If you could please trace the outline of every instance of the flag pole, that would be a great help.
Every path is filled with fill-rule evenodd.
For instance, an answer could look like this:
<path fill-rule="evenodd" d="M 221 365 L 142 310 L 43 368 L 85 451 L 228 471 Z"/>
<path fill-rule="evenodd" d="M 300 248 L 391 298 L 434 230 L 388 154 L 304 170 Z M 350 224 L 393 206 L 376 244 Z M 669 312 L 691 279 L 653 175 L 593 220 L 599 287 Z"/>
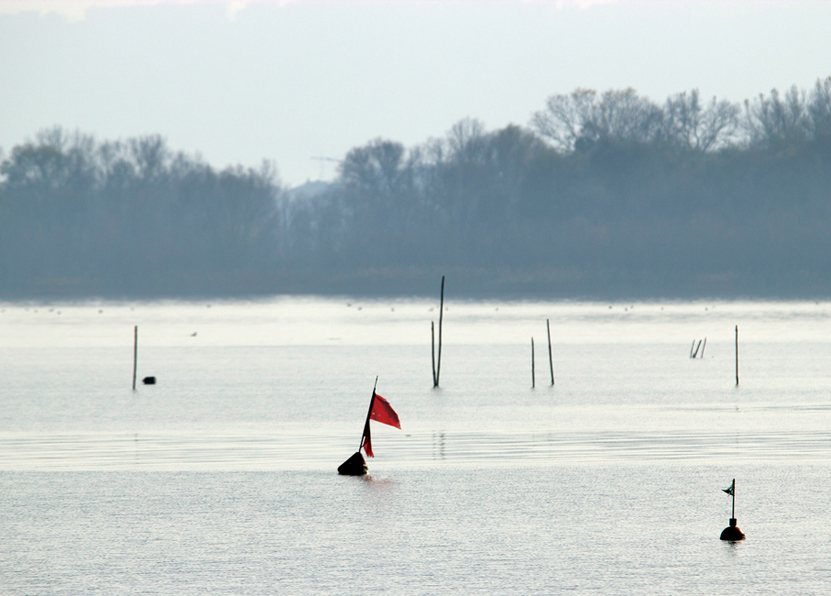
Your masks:
<path fill-rule="evenodd" d="M 374 403 L 374 399 L 376 394 L 376 390 L 377 386 L 378 376 L 376 378 L 369 407 L 365 423 L 364 430 L 362 434 L 358 452 L 363 446 L 363 440 L 370 421 L 370 418 L 372 411 Z"/>
<path fill-rule="evenodd" d="M 737 521 L 735 515 L 735 478 L 734 478 L 731 485 L 728 489 L 721 489 L 732 496 L 732 515 L 729 521 L 729 526 L 723 530 L 720 536 L 720 539 L 732 542 L 740 541 L 745 539 L 745 535 L 737 525 Z"/>

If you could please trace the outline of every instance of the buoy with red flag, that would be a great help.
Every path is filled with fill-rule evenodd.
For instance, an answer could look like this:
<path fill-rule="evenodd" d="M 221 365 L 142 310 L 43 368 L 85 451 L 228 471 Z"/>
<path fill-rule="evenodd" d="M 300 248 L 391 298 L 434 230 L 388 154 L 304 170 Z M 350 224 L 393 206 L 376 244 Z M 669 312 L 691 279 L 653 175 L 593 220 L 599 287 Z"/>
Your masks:
<path fill-rule="evenodd" d="M 361 450 L 362 448 L 368 457 L 374 457 L 371 442 L 370 419 L 401 429 L 400 422 L 397 414 L 386 399 L 376 393 L 378 377 L 376 378 L 360 444 L 359 450 L 337 468 L 340 475 L 351 475 L 355 476 L 364 475 L 369 471 Z"/>

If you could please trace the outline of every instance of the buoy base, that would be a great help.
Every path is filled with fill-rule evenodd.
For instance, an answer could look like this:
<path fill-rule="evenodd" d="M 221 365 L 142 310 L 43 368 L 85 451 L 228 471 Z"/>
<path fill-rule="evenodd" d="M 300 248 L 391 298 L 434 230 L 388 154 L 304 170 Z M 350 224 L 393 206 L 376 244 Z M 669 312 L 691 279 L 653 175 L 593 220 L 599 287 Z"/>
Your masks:
<path fill-rule="evenodd" d="M 730 523 L 729 527 L 725 528 L 722 533 L 720 537 L 721 540 L 734 542 L 736 541 L 740 541 L 745 539 L 745 535 L 737 525 L 737 521 L 736 518 L 730 518 Z"/>
<path fill-rule="evenodd" d="M 366 462 L 359 450 L 338 467 L 338 474 L 345 475 L 359 476 L 367 474 L 368 468 Z"/>

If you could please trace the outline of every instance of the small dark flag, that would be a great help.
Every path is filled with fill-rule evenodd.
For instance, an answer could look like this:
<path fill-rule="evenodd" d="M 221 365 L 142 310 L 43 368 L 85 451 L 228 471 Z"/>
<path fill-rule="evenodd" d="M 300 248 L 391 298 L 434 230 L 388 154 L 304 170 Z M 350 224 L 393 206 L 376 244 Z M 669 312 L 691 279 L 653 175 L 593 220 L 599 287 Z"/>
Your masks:
<path fill-rule="evenodd" d="M 722 489 L 723 491 L 729 495 L 733 496 L 734 494 L 735 484 L 735 480 L 733 480 L 730 487 L 726 489 Z"/>

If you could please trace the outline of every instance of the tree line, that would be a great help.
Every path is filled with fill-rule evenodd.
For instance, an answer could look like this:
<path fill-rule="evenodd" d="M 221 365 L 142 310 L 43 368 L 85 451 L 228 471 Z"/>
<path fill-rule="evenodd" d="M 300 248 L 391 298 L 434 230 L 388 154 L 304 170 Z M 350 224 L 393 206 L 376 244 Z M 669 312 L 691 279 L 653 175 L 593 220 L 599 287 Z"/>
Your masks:
<path fill-rule="evenodd" d="M 765 297 L 805 297 L 831 294 L 831 130 L 831 76 L 807 90 L 772 91 L 740 104 L 701 97 L 697 90 L 676 94 L 659 104 L 631 89 L 598 92 L 584 89 L 550 97 L 526 126 L 511 125 L 490 132 L 476 119 L 460 120 L 443 136 L 409 148 L 393 140 L 376 139 L 349 151 L 340 163 L 336 181 L 308 197 L 284 188 L 273 164 L 218 170 L 195 157 L 171 151 L 159 135 L 106 143 L 58 128 L 45 130 L 0 158 L 0 295 L 8 297 L 62 296 L 173 296 L 289 293 L 434 294 L 437 276 L 449 274 L 458 293 L 471 296 L 640 297 L 748 296 Z"/>

